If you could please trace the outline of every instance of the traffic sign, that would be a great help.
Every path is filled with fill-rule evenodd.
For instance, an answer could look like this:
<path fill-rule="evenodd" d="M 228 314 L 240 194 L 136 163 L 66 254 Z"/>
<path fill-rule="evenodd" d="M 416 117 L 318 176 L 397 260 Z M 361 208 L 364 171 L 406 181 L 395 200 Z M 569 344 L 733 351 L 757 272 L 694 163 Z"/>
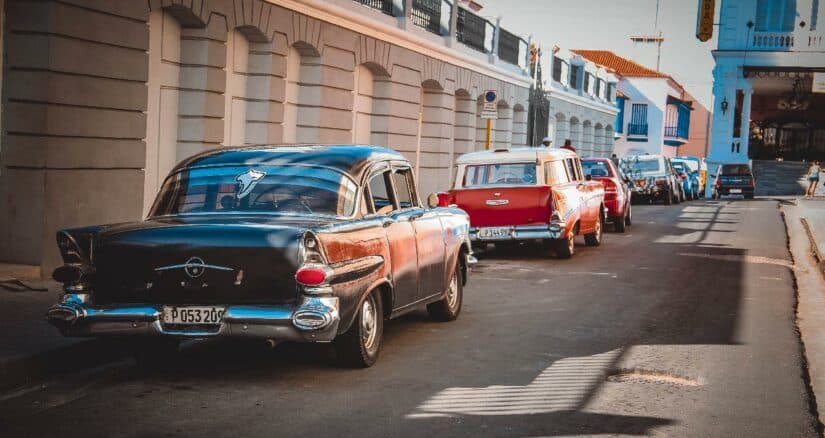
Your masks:
<path fill-rule="evenodd" d="M 485 92 L 483 98 L 484 98 L 482 110 L 480 118 L 485 119 L 497 119 L 498 112 L 497 114 L 498 98 L 496 90 L 489 90 Z"/>
<path fill-rule="evenodd" d="M 700 41 L 705 42 L 709 40 L 713 35 L 713 24 L 715 12 L 715 0 L 700 0 L 698 6 L 696 32 L 696 36 Z"/>

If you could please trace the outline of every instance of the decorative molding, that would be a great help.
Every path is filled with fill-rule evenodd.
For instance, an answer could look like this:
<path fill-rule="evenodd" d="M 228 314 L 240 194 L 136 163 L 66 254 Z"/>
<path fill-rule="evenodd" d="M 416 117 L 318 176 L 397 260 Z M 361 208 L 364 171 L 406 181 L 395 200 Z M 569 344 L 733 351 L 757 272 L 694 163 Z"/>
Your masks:
<path fill-rule="evenodd" d="M 374 64 L 382 68 L 388 76 L 391 71 L 390 55 L 392 46 L 384 41 L 379 40 L 365 35 L 359 34 L 358 39 L 358 45 L 356 49 L 356 65 L 368 63 Z"/>
<path fill-rule="evenodd" d="M 287 34 L 289 46 L 299 43 L 296 47 L 303 54 L 313 56 L 319 56 L 323 51 L 322 26 L 322 22 L 318 20 L 299 13 L 292 13 L 292 29 Z M 317 53 L 304 53 L 304 50 L 314 51 Z M 309 50 L 310 46 L 312 50 Z"/>

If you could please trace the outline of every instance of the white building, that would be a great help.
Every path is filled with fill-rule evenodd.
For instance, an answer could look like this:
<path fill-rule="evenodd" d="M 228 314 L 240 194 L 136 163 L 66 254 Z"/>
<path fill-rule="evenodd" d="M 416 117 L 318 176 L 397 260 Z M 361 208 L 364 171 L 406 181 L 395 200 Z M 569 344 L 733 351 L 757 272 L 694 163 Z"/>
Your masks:
<path fill-rule="evenodd" d="M 610 71 L 618 78 L 617 103 L 619 110 L 614 124 L 616 137 L 614 151 L 619 156 L 650 153 L 672 156 L 682 153 L 679 148 L 689 142 L 692 113 L 695 103 L 682 86 L 669 75 L 650 69 L 606 50 L 573 50 L 576 54 Z"/>
<path fill-rule="evenodd" d="M 609 157 L 614 151 L 614 126 L 618 109 L 616 103 L 616 89 L 617 77 L 605 69 L 568 50 L 557 49 L 551 58 L 551 77 L 548 81 L 547 96 L 550 102 L 548 134 L 553 140 L 553 146 L 561 146 L 566 139 L 570 139 L 579 154 L 585 157 L 590 156 Z"/>
<path fill-rule="evenodd" d="M 825 23 L 820 22 L 825 14 L 825 0 L 722 0 L 720 9 L 718 47 L 713 53 L 716 64 L 714 71 L 714 115 L 712 124 L 713 140 L 708 160 L 710 164 L 727 163 L 742 163 L 751 160 L 772 160 L 780 158 L 786 161 L 798 160 L 825 159 L 825 94 L 814 93 L 813 82 L 825 83 Z"/>

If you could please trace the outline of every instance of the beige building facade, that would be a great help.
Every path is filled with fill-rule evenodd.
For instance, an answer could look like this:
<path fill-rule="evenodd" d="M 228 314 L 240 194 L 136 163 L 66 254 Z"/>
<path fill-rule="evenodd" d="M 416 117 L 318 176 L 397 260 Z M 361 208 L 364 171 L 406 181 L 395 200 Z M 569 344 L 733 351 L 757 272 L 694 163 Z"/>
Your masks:
<path fill-rule="evenodd" d="M 499 118 L 493 122 L 494 147 L 517 146 L 526 143 L 526 111 L 530 79 L 526 71 L 527 42 L 450 2 L 443 2 L 441 10 L 416 11 L 412 0 L 367 1 L 339 0 L 84 0 L 38 1 L 6 0 L 2 2 L 5 60 L 2 72 L 2 142 L 0 146 L 0 262 L 41 265 L 45 276 L 60 262 L 53 235 L 60 228 L 135 220 L 145 216 L 166 173 L 180 160 L 204 150 L 246 144 L 317 143 L 369 143 L 398 149 L 415 164 L 422 194 L 448 188 L 453 160 L 457 155 L 484 147 L 487 120 L 480 119 L 480 97 L 487 89 L 499 92 Z"/>

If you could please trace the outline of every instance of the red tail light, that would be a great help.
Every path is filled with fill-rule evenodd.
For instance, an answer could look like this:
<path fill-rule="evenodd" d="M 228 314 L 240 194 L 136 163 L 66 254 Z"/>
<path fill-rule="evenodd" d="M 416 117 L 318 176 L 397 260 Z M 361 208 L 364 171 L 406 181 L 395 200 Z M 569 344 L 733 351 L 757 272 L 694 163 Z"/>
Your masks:
<path fill-rule="evenodd" d="M 441 207 L 446 207 L 454 203 L 452 194 L 448 192 L 439 192 L 437 194 L 439 202 L 438 205 Z"/>
<path fill-rule="evenodd" d="M 752 186 L 755 186 L 755 181 L 754 177 L 751 177 L 750 180 Z"/>
<path fill-rule="evenodd" d="M 687 175 L 686 174 L 682 174 L 680 175 L 681 179 L 686 179 L 687 177 Z"/>
<path fill-rule="evenodd" d="M 663 179 L 661 180 L 656 180 L 655 183 L 657 185 L 666 185 L 667 183 L 667 181 Z"/>
<path fill-rule="evenodd" d="M 605 179 L 601 181 L 604 187 L 605 196 L 605 200 L 610 200 L 616 198 L 617 190 L 617 186 L 611 179 Z"/>
<path fill-rule="evenodd" d="M 303 266 L 295 273 L 295 278 L 298 283 L 305 286 L 317 286 L 325 283 L 330 273 L 329 269 L 323 266 Z"/>

